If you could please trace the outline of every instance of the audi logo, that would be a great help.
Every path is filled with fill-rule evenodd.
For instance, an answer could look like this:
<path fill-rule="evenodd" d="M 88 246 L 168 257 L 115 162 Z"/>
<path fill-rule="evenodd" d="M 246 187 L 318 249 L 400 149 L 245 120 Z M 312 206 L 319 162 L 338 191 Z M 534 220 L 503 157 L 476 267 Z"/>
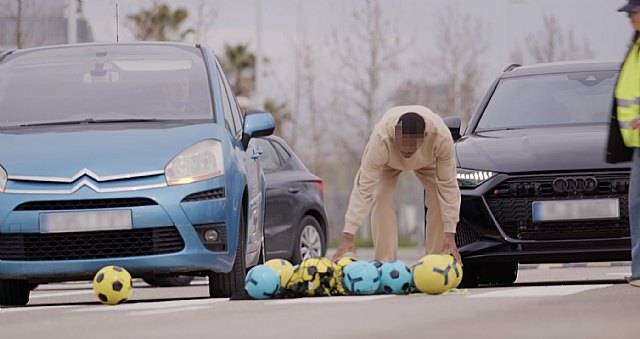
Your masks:
<path fill-rule="evenodd" d="M 557 193 L 588 193 L 592 192 L 597 189 L 598 183 L 597 178 L 590 176 L 586 177 L 563 177 L 555 179 L 552 184 L 553 190 Z"/>

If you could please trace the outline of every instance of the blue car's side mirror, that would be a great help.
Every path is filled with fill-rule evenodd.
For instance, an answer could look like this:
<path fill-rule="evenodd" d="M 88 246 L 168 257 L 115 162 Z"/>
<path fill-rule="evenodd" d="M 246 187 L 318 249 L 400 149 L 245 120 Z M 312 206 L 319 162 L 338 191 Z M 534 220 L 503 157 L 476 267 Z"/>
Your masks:
<path fill-rule="evenodd" d="M 258 137 L 267 136 L 272 134 L 275 128 L 275 121 L 271 113 L 266 112 L 262 111 L 252 110 L 247 112 L 244 120 L 242 142 L 245 149 L 246 149 L 251 138 Z"/>

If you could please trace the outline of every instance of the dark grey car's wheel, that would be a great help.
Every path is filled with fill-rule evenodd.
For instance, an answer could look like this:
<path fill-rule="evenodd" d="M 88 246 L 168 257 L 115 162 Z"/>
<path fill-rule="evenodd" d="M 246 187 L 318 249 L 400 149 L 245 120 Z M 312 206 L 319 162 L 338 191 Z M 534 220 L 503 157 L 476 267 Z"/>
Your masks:
<path fill-rule="evenodd" d="M 27 280 L 0 280 L 0 305 L 7 306 L 19 306 L 26 305 L 29 300 L 30 292 L 29 285 Z"/>
<path fill-rule="evenodd" d="M 326 248 L 324 233 L 318 221 L 313 216 L 305 216 L 300 223 L 298 234 L 295 240 L 295 246 L 293 251 L 292 262 L 293 264 L 297 264 L 308 258 L 325 256 Z"/>
<path fill-rule="evenodd" d="M 238 226 L 238 233 L 234 264 L 233 264 L 231 272 L 225 273 L 211 272 L 209 275 L 209 292 L 211 297 L 229 297 L 241 299 L 245 295 L 244 286 L 246 264 L 245 241 L 245 210 L 243 206 L 240 214 Z"/>
<path fill-rule="evenodd" d="M 144 281 L 151 286 L 168 287 L 188 286 L 194 278 L 193 276 L 179 275 L 181 276 L 169 277 L 151 277 L 143 278 Z"/>

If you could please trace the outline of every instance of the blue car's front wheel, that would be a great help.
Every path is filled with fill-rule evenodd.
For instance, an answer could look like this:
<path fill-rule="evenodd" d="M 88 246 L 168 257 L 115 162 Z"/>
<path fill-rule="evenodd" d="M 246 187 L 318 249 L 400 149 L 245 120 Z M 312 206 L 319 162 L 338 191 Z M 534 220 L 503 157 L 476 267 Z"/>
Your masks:
<path fill-rule="evenodd" d="M 209 274 L 209 290 L 210 296 L 214 298 L 221 297 L 235 297 L 242 298 L 244 295 L 245 272 L 246 266 L 245 259 L 245 209 L 243 205 L 240 213 L 238 227 L 238 233 L 235 260 L 231 272 L 223 273 L 213 272 Z"/>

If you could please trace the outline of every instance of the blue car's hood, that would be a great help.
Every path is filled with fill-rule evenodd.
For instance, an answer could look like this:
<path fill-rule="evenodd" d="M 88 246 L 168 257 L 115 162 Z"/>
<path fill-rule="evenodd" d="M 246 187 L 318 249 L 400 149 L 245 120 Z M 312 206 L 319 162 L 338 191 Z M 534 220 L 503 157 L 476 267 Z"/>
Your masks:
<path fill-rule="evenodd" d="M 159 170 L 163 170 L 170 160 L 187 147 L 201 140 L 209 138 L 220 139 L 224 130 L 218 125 L 212 123 L 192 125 L 152 123 L 138 123 L 136 124 L 119 125 L 73 126 L 61 126 L 54 128 L 34 128 L 28 131 L 11 130 L 0 133 L 0 163 L 11 176 L 24 176 L 71 177 L 79 171 L 85 168 L 100 176 L 105 176 Z"/>
<path fill-rule="evenodd" d="M 605 162 L 605 148 L 608 128 L 603 125 L 591 126 L 508 130 L 477 133 L 459 140 L 456 144 L 456 150 L 458 165 L 463 168 L 478 169 L 507 173 L 567 170 L 576 170 L 630 167 L 630 163 L 626 163 L 612 165 Z"/>

